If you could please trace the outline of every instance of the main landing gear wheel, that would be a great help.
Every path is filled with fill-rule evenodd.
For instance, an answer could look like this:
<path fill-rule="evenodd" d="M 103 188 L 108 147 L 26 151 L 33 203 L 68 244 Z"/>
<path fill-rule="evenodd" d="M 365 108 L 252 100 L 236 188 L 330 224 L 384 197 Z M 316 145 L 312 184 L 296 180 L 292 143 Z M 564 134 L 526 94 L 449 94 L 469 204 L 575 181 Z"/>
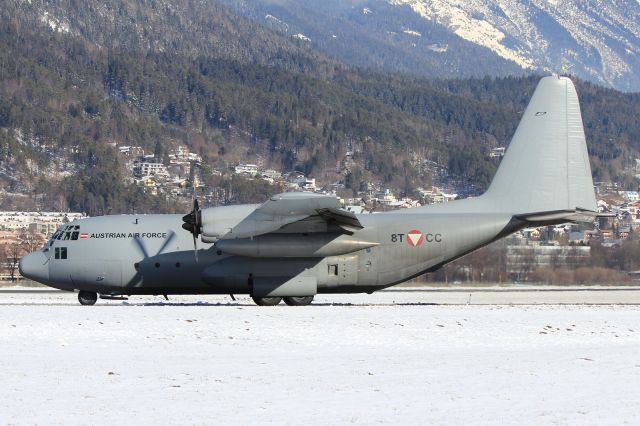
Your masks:
<path fill-rule="evenodd" d="M 258 305 L 261 306 L 273 306 L 277 305 L 281 302 L 282 298 L 280 297 L 256 297 L 252 296 L 253 301 Z"/>
<path fill-rule="evenodd" d="M 289 306 L 305 306 L 310 304 L 313 300 L 314 296 L 305 296 L 303 297 L 285 297 L 283 298 L 285 303 Z"/>
<path fill-rule="evenodd" d="M 93 292 L 85 291 L 80 291 L 78 294 L 78 299 L 81 305 L 93 305 L 96 303 L 97 299 L 97 293 Z"/>

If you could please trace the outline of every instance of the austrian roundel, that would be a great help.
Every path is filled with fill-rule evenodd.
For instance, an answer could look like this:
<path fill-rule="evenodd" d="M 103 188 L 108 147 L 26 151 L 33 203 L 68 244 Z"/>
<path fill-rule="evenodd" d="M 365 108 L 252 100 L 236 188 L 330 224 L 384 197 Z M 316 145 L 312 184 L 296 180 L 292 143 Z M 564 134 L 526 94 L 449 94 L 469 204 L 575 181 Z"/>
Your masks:
<path fill-rule="evenodd" d="M 411 246 L 416 247 L 422 245 L 424 241 L 424 235 L 421 231 L 417 230 L 412 230 L 407 233 L 407 243 Z"/>

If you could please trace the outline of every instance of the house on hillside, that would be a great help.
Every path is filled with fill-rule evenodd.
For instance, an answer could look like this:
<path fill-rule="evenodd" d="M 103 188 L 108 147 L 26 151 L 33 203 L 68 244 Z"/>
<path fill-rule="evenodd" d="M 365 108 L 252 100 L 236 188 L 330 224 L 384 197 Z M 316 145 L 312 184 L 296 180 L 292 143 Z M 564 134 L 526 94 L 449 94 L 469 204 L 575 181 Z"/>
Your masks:
<path fill-rule="evenodd" d="M 255 176 L 258 172 L 258 166 L 254 164 L 245 164 L 241 163 L 234 167 L 234 173 L 240 175 L 251 176 Z"/>
<path fill-rule="evenodd" d="M 137 175 L 141 177 L 149 177 L 153 176 L 160 177 L 164 177 L 168 178 L 169 174 L 167 169 L 165 165 L 161 163 L 151 162 L 143 162 L 138 164 L 137 169 Z"/>

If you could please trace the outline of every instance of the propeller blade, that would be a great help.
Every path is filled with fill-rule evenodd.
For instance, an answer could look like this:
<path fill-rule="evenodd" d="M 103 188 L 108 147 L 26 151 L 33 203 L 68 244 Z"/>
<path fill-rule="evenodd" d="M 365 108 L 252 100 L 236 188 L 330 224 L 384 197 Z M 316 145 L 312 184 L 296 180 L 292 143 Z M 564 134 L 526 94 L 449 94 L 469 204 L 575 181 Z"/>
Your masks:
<path fill-rule="evenodd" d="M 202 215 L 197 198 L 195 199 L 194 200 L 194 227 L 196 236 L 202 232 Z"/>
<path fill-rule="evenodd" d="M 188 214 L 183 216 L 182 219 L 184 223 L 182 224 L 182 228 L 192 233 L 196 236 L 200 234 L 202 230 L 201 215 L 201 211 L 197 199 L 194 199 L 194 203 L 193 210 Z"/>
<path fill-rule="evenodd" d="M 175 237 L 176 236 L 174 231 L 170 231 L 169 235 L 168 236 L 160 248 L 157 253 L 157 255 L 161 254 L 165 249 L 173 240 Z"/>
<path fill-rule="evenodd" d="M 197 242 L 195 234 L 194 234 L 193 238 L 194 242 L 194 255 L 196 263 L 198 263 L 198 255 Z"/>
<path fill-rule="evenodd" d="M 145 259 L 149 257 L 149 255 L 144 244 L 140 238 L 139 237 L 135 237 L 133 240 L 139 249 L 142 253 L 144 258 Z"/>
<path fill-rule="evenodd" d="M 201 212 L 197 198 L 194 198 L 193 209 L 189 214 L 185 215 L 182 219 L 184 223 L 182 224 L 182 228 L 188 231 L 193 234 L 194 248 L 194 256 L 197 264 L 198 260 L 197 238 L 202 232 L 202 216 Z"/>

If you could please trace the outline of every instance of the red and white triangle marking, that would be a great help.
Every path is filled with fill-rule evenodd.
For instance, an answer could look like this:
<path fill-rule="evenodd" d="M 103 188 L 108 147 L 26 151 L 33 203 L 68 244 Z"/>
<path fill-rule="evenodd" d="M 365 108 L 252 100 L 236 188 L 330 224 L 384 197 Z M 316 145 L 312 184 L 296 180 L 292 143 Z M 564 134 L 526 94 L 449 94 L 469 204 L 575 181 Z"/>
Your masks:
<path fill-rule="evenodd" d="M 412 230 L 407 233 L 407 240 L 408 244 L 414 247 L 421 246 L 424 241 L 424 236 L 421 231 L 417 230 Z"/>

